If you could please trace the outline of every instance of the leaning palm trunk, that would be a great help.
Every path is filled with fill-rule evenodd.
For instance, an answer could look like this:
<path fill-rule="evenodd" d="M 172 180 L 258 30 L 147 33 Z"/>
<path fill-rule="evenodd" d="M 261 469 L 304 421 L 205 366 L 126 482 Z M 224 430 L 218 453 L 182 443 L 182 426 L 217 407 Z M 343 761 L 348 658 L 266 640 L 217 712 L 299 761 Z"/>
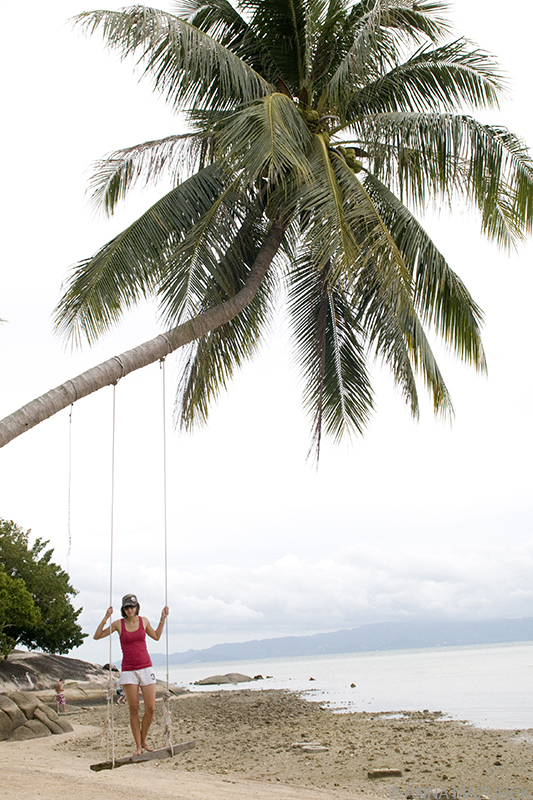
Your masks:
<path fill-rule="evenodd" d="M 112 358 L 86 371 L 35 399 L 4 419 L 0 421 L 0 443 L 1 447 L 78 400 L 118 381 L 130 373 L 164 358 L 174 351 L 204 336 L 230 321 L 252 302 L 279 248 L 285 232 L 285 225 L 280 221 L 274 221 L 258 254 L 243 287 L 235 296 L 164 333 L 120 355 Z"/>

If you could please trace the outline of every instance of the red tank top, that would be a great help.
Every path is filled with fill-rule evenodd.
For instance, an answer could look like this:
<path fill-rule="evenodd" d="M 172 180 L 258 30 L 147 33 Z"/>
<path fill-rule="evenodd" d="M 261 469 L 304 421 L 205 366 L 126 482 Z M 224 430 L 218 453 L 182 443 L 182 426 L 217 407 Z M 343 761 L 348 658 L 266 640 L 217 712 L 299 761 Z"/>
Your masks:
<path fill-rule="evenodd" d="M 146 645 L 146 634 L 142 618 L 143 617 L 139 617 L 139 626 L 137 630 L 133 632 L 128 632 L 125 626 L 125 620 L 121 619 L 121 626 L 120 641 L 123 655 L 122 666 L 122 671 L 128 671 L 139 670 L 153 666 Z"/>

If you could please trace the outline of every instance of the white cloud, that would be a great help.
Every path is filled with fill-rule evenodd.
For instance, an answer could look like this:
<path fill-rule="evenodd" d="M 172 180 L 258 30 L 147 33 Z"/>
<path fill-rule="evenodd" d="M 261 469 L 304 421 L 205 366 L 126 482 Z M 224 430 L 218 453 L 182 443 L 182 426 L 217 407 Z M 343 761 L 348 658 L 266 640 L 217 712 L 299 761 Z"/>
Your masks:
<path fill-rule="evenodd" d="M 474 619 L 530 616 L 533 597 L 530 579 L 533 556 L 533 539 L 504 553 L 493 548 L 464 550 L 437 557 L 431 552 L 382 550 L 368 546 L 352 547 L 315 562 L 309 562 L 293 554 L 251 570 L 223 564 L 195 573 L 170 569 L 168 577 L 169 589 L 171 650 L 182 651 L 194 647 L 207 647 L 219 642 L 330 631 L 373 622 L 414 618 L 439 619 Z M 134 582 L 128 576 L 128 564 L 122 564 L 117 577 L 127 589 L 137 593 L 147 616 L 156 617 L 162 603 L 163 577 L 159 568 L 136 568 Z M 100 614 L 86 612 L 84 618 L 96 624 Z M 83 587 L 79 599 L 94 599 L 90 592 Z"/>

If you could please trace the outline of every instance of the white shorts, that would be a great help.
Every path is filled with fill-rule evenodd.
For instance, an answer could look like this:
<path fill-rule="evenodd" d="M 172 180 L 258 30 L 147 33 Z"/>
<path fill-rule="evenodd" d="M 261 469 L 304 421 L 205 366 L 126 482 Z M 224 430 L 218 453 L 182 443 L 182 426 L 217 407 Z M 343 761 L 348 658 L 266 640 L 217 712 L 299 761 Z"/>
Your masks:
<path fill-rule="evenodd" d="M 134 684 L 142 686 L 152 685 L 156 683 L 156 676 L 153 667 L 148 667 L 140 670 L 122 671 L 120 681 L 121 685 Z"/>

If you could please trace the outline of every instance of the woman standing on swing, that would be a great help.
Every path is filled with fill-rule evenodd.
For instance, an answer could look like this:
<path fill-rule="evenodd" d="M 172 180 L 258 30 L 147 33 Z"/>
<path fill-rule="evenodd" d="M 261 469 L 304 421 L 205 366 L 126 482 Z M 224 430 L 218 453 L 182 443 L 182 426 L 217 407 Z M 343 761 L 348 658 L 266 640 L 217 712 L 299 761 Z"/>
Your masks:
<path fill-rule="evenodd" d="M 154 750 L 146 743 L 147 735 L 155 713 L 156 693 L 155 685 L 156 681 L 152 663 L 146 645 L 146 634 L 156 641 L 160 640 L 169 611 L 168 606 L 163 607 L 158 627 L 154 630 L 146 617 L 139 616 L 140 605 L 135 594 L 127 594 L 122 598 L 121 611 L 122 619 L 114 621 L 109 627 L 104 627 L 114 608 L 109 607 L 104 618 L 97 627 L 93 638 L 97 640 L 109 636 L 114 630 L 119 633 L 123 657 L 122 664 L 121 681 L 128 703 L 130 714 L 130 724 L 137 749 L 134 755 L 140 755 L 143 749 L 149 751 Z M 142 692 L 144 704 L 144 714 L 141 722 L 139 715 L 139 685 Z"/>

